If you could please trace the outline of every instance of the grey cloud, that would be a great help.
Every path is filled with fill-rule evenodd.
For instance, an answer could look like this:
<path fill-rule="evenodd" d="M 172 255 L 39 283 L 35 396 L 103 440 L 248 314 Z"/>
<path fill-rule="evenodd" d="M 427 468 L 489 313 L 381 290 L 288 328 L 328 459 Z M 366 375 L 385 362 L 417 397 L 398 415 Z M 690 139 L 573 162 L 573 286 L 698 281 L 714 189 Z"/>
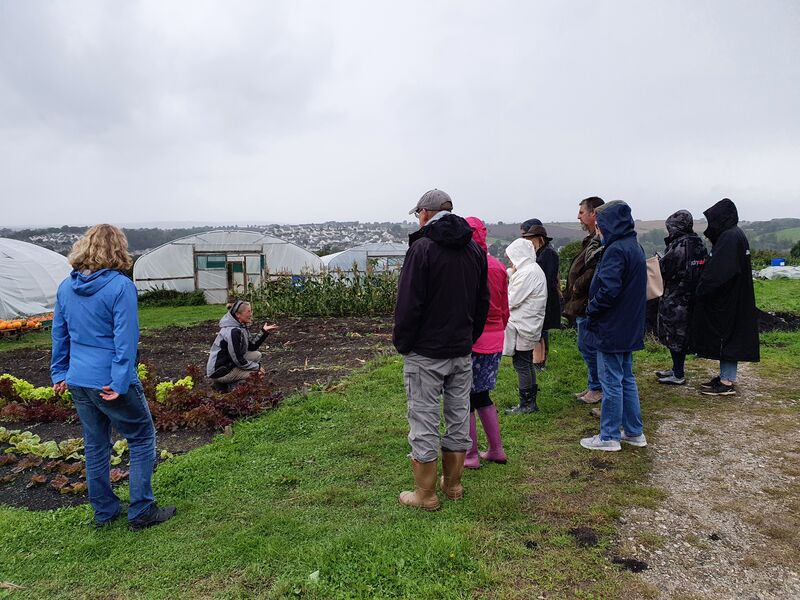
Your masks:
<path fill-rule="evenodd" d="M 115 218 L 131 220 L 200 218 L 213 221 L 232 198 L 257 220 L 400 219 L 408 202 L 433 185 L 447 189 L 466 212 L 511 222 L 535 213 L 545 219 L 572 219 L 576 200 L 591 194 L 629 199 L 638 218 L 658 218 L 684 206 L 697 213 L 724 195 L 735 198 L 745 219 L 792 215 L 800 187 L 800 115 L 800 76 L 794 63 L 799 53 L 800 6 L 790 0 L 647 3 L 629 1 L 537 2 L 251 2 L 0 2 L 0 158 L 6 167 L 0 175 L 0 199 L 42 205 L 48 218 L 73 222 Z"/>

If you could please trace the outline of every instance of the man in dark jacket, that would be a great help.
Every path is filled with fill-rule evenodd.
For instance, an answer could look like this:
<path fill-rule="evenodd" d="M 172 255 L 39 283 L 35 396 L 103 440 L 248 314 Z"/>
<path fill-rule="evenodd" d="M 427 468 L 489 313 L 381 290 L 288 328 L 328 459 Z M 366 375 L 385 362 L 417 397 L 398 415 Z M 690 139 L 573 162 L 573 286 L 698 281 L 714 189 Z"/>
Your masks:
<path fill-rule="evenodd" d="M 431 510 L 439 509 L 439 501 L 435 492 L 440 448 L 442 453 L 442 489 L 449 498 L 456 500 L 462 497 L 461 477 L 466 452 L 471 446 L 469 427 L 469 398 L 472 380 L 471 347 L 482 333 L 489 307 L 487 254 L 472 240 L 472 229 L 466 221 L 450 212 L 453 206 L 450 197 L 442 190 L 431 190 L 422 196 L 410 213 L 418 216 L 420 229 L 409 236 L 409 246 L 399 280 L 393 337 L 394 347 L 405 356 L 404 381 L 408 399 L 409 440 L 416 490 L 400 494 L 400 504 Z M 440 396 L 443 400 L 445 435 L 440 439 Z"/>
<path fill-rule="evenodd" d="M 588 376 L 587 388 L 575 395 L 577 399 L 589 404 L 596 403 L 602 399 L 601 385 L 598 379 L 596 350 L 587 343 L 585 323 L 589 289 L 595 269 L 604 249 L 596 232 L 596 210 L 605 203 L 600 197 L 589 197 L 579 203 L 578 219 L 582 227 L 588 234 L 583 240 L 581 250 L 571 263 L 564 292 L 564 315 L 576 322 L 578 348 L 587 366 Z"/>
<path fill-rule="evenodd" d="M 529 239 L 533 244 L 536 251 L 536 261 L 544 273 L 547 284 L 547 301 L 542 331 L 542 338 L 544 345 L 544 351 L 540 361 L 534 363 L 537 368 L 542 370 L 545 366 L 549 347 L 549 329 L 559 329 L 561 324 L 559 257 L 558 253 L 550 244 L 552 238 L 547 235 L 546 229 L 538 219 L 532 219 L 524 223 L 534 223 L 522 234 L 522 238 Z M 534 355 L 538 354 L 534 350 Z"/>
<path fill-rule="evenodd" d="M 597 212 L 597 228 L 605 249 L 596 270 L 589 289 L 589 301 L 586 312 L 587 342 L 596 348 L 598 372 L 603 394 L 600 434 L 580 440 L 581 446 L 593 450 L 616 451 L 621 449 L 620 440 L 639 447 L 647 445 L 643 430 L 637 385 L 632 368 L 633 351 L 643 349 L 644 345 L 647 274 L 644 252 L 638 242 L 630 207 L 622 201 L 613 201 L 602 206 Z"/>
<path fill-rule="evenodd" d="M 760 358 L 757 315 L 752 278 L 752 267 L 748 240 L 738 225 L 738 213 L 734 203 L 727 197 L 703 212 L 709 225 L 703 234 L 713 243 L 710 257 L 706 262 L 696 290 L 696 305 L 692 320 L 692 337 L 694 350 L 698 356 L 720 361 L 720 375 L 701 385 L 701 393 L 708 395 L 734 395 L 738 361 L 758 362 Z"/>

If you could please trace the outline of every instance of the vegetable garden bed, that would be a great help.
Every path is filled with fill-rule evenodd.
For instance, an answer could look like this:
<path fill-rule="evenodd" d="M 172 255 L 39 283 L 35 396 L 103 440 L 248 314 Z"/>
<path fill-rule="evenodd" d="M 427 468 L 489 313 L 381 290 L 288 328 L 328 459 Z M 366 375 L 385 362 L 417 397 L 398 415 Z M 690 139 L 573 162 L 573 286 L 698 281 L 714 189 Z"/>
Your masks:
<path fill-rule="evenodd" d="M 160 329 L 143 334 L 140 343 L 140 360 L 151 372 L 145 385 L 158 429 L 157 448 L 165 456 L 184 452 L 206 444 L 238 415 L 248 415 L 274 406 L 282 395 L 312 387 L 327 388 L 377 354 L 390 348 L 391 318 L 365 318 L 314 318 L 290 319 L 280 322 L 281 329 L 272 335 L 261 349 L 265 355 L 262 364 L 266 371 L 265 381 L 251 384 L 251 388 L 223 396 L 214 393 L 203 375 L 210 346 L 218 329 L 216 321 L 183 328 Z M 82 478 L 73 458 L 54 465 L 55 457 L 44 457 L 39 464 L 35 455 L 15 453 L 16 461 L 0 465 L 0 503 L 40 510 L 78 504 L 88 501 L 80 485 Z M 82 436 L 81 429 L 71 410 L 64 411 L 61 404 L 52 422 L 48 415 L 50 407 L 34 412 L 36 420 L 25 420 L 25 412 L 6 409 L 7 417 L 0 417 L 0 426 L 38 436 L 40 445 L 49 442 L 61 443 Z M 49 386 L 49 349 L 25 349 L 0 353 L 0 375 L 7 373 L 40 387 Z M 180 380 L 188 374 L 192 377 L 193 389 L 173 387 L 166 403 L 155 403 L 157 382 Z M 63 469 L 69 471 L 70 482 L 59 489 L 60 478 L 50 485 Z M 0 442 L 0 457 L 11 446 Z M 123 472 L 127 467 L 126 453 L 120 466 Z M 21 465 L 19 461 L 23 456 L 34 457 Z M 125 473 L 118 473 L 121 484 Z M 168 411 L 164 406 L 181 410 Z"/>

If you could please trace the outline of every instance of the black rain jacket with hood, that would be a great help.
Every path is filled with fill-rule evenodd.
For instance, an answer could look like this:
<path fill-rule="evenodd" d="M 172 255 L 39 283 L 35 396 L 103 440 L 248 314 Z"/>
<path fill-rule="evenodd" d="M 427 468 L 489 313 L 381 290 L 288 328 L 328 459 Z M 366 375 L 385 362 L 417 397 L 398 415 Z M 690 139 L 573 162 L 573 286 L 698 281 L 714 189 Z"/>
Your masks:
<path fill-rule="evenodd" d="M 482 334 L 489 307 L 488 272 L 486 253 L 472 239 L 472 229 L 465 219 L 445 211 L 442 216 L 437 215 L 423 227 L 409 236 L 409 248 L 406 254 L 399 281 L 393 336 L 393 343 L 398 352 L 405 355 L 412 351 L 430 358 L 452 358 L 470 355 L 473 344 Z"/>
<path fill-rule="evenodd" d="M 709 224 L 704 234 L 712 243 L 712 250 L 701 275 L 696 292 L 696 303 L 692 318 L 692 349 L 700 357 L 717 360 L 755 362 L 760 360 L 758 322 L 752 278 L 752 269 L 749 243 L 744 233 L 738 226 L 738 213 L 734 202 L 725 198 L 703 212 Z"/>
<path fill-rule="evenodd" d="M 657 327 L 658 338 L 669 350 L 677 352 L 686 352 L 689 342 L 690 315 L 693 309 L 695 292 L 708 253 L 702 240 L 693 230 L 693 217 L 687 210 L 678 210 L 665 221 L 668 235 L 665 239 L 666 249 L 660 260 L 660 268 L 664 285 L 664 292 L 659 301 Z"/>

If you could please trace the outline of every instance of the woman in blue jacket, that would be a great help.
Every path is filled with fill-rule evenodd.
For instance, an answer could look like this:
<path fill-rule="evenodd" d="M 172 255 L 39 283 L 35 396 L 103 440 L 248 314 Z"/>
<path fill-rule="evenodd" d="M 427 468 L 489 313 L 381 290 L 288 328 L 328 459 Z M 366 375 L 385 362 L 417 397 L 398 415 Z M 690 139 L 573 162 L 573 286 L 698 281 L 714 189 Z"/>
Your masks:
<path fill-rule="evenodd" d="M 111 488 L 110 477 L 111 427 L 127 440 L 130 454 L 128 523 L 131 530 L 138 530 L 166 521 L 176 513 L 175 507 L 158 507 L 154 499 L 151 482 L 155 459 L 155 429 L 142 386 L 136 374 L 136 360 L 138 337 L 137 291 L 132 281 L 120 271 L 130 269 L 131 262 L 124 234 L 114 226 L 103 224 L 93 226 L 75 244 L 68 259 L 74 270 L 58 287 L 52 330 L 51 378 L 55 392 L 62 393 L 69 389 L 83 428 L 88 489 L 96 526 L 101 527 L 112 523 L 120 514 L 120 501 Z"/>

